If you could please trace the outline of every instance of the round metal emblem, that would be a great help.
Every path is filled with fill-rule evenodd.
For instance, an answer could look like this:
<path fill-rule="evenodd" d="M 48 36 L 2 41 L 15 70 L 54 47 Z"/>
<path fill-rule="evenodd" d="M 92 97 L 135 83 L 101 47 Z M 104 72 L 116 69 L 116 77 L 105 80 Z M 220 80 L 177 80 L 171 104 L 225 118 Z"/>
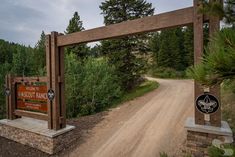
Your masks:
<path fill-rule="evenodd" d="M 196 101 L 196 108 L 201 112 L 205 114 L 210 114 L 214 113 L 219 109 L 220 105 L 218 99 L 214 96 L 208 93 L 206 93 L 204 94 L 199 96 Z"/>

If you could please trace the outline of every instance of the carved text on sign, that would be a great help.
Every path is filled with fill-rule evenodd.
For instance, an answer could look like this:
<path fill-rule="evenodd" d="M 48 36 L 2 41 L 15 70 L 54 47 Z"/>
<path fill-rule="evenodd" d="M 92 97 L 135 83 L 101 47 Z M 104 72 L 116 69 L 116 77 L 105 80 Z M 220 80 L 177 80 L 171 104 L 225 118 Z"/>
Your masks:
<path fill-rule="evenodd" d="M 43 86 L 25 85 L 18 85 L 17 88 L 17 109 L 20 109 L 33 111 L 46 113 L 47 111 L 47 86 Z"/>

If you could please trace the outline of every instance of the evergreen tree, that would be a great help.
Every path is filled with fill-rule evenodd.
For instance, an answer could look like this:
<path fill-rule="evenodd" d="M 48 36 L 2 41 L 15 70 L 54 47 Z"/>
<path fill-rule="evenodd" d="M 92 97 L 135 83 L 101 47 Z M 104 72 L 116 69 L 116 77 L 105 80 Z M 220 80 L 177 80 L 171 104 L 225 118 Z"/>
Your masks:
<path fill-rule="evenodd" d="M 129 90 L 133 88 L 137 84 L 139 79 L 144 71 L 144 61 L 139 58 L 142 54 L 148 50 L 146 46 L 146 40 L 148 37 L 148 35 L 140 35 L 136 36 L 130 36 L 119 39 L 102 41 L 101 52 L 108 55 L 110 64 L 115 65 L 116 69 L 116 72 L 120 79 L 123 90 Z M 152 8 L 152 4 L 148 3 L 144 0 L 107 0 L 101 3 L 100 8 L 104 17 L 104 21 L 105 25 L 108 25 L 118 23 L 125 21 L 153 15 L 154 11 L 154 8 Z"/>
<path fill-rule="evenodd" d="M 26 47 L 21 46 L 17 47 L 17 53 L 13 54 L 13 61 L 12 63 L 13 65 L 11 70 L 13 74 L 15 74 L 17 76 L 23 76 L 21 77 L 31 76 L 35 75 L 34 66 L 34 61 L 35 61 L 33 57 L 33 48 L 29 47 Z"/>
<path fill-rule="evenodd" d="M 85 30 L 83 26 L 83 24 L 81 20 L 80 19 L 80 15 L 79 17 L 78 12 L 75 12 L 72 18 L 70 19 L 69 24 L 66 29 L 65 33 L 68 34 L 81 31 Z M 87 52 L 88 54 L 89 49 L 86 44 L 81 44 L 77 45 L 70 46 L 66 49 L 67 51 L 67 52 L 76 54 L 79 59 L 83 59 L 87 57 Z"/>
<path fill-rule="evenodd" d="M 0 67 L 0 117 L 1 119 L 4 118 L 5 114 L 6 114 L 5 109 L 6 105 L 5 105 L 6 103 L 5 102 L 6 98 L 3 91 L 4 91 L 5 85 L 5 77 L 9 72 L 11 67 L 9 63 L 6 62 L 2 64 L 1 62 Z"/>
<path fill-rule="evenodd" d="M 201 11 L 205 14 L 207 14 L 211 16 L 219 16 L 220 18 L 224 18 L 224 22 L 228 24 L 231 24 L 234 29 L 235 27 L 235 0 L 225 0 L 224 3 L 224 9 L 221 1 L 222 0 L 216 0 L 212 2 L 208 2 L 207 0 L 201 0 L 203 5 L 201 9 Z"/>
<path fill-rule="evenodd" d="M 225 21 L 227 24 L 231 24 L 234 29 L 235 29 L 235 0 L 226 0 L 225 3 L 225 7 L 224 11 Z"/>
<path fill-rule="evenodd" d="M 185 48 L 185 43 L 188 44 L 188 48 L 193 47 L 188 43 L 184 42 L 185 40 L 186 33 L 182 31 L 182 28 L 172 28 L 174 29 L 169 29 L 156 33 L 150 41 L 150 46 L 152 51 L 154 55 L 154 60 L 157 64 L 156 63 L 157 67 L 172 68 L 178 71 L 182 71 L 186 69 L 190 64 L 189 57 L 191 57 L 191 55 L 189 55 L 189 51 Z M 190 39 L 190 37 L 192 36 L 188 35 Z M 190 33 L 191 32 L 187 33 L 190 34 Z"/>
<path fill-rule="evenodd" d="M 102 52 L 101 51 L 101 45 L 96 44 L 94 47 L 90 48 L 90 50 L 89 55 L 95 57 L 99 57 L 103 56 Z"/>
<path fill-rule="evenodd" d="M 219 84 L 225 80 L 229 79 L 234 80 L 235 78 L 235 71 L 234 67 L 235 59 L 235 51 L 234 47 L 235 43 L 235 30 L 234 32 L 235 24 L 235 0 L 225 0 L 225 8 L 223 11 L 220 1 L 216 1 L 211 3 L 206 2 L 208 1 L 203 0 L 203 7 L 202 9 L 203 13 L 216 16 L 224 17 L 227 24 L 231 24 L 233 28 L 228 28 L 224 29 L 217 33 L 211 38 L 209 43 L 206 49 L 206 52 L 203 58 L 203 62 L 195 67 L 188 70 L 188 74 L 196 80 L 202 84 L 208 86 L 212 86 L 216 84 Z"/>
<path fill-rule="evenodd" d="M 0 64 L 2 64 L 6 62 L 8 63 L 12 63 L 13 58 L 13 54 L 16 53 L 16 49 L 19 45 L 20 47 L 20 45 L 14 43 L 10 43 L 1 39 L 0 40 Z"/>
<path fill-rule="evenodd" d="M 189 26 L 185 28 L 184 31 L 184 49 L 186 53 L 185 60 L 187 61 L 186 65 L 187 67 L 193 65 L 194 63 L 194 49 L 193 44 L 194 46 L 193 33 L 193 27 L 191 26 Z"/>
<path fill-rule="evenodd" d="M 37 43 L 34 50 L 34 57 L 35 61 L 34 59 L 35 65 L 34 63 L 36 73 L 39 75 L 41 75 L 45 74 L 46 70 L 45 68 L 46 64 L 46 53 L 45 40 L 46 36 L 43 30 L 40 37 L 40 39 Z"/>
<path fill-rule="evenodd" d="M 231 28 L 226 28 L 228 29 L 224 29 L 213 36 L 209 43 L 207 49 L 206 47 L 206 52 L 203 59 L 203 62 L 188 71 L 189 75 L 199 82 L 204 85 L 211 86 L 215 84 L 220 84 L 223 80 L 230 79 L 235 79 L 235 31 Z"/>
<path fill-rule="evenodd" d="M 161 45 L 160 40 L 161 42 L 160 38 L 160 34 L 161 36 L 160 32 L 155 32 L 157 33 L 154 33 L 152 37 L 149 41 L 149 46 L 151 50 L 153 57 L 153 63 L 154 67 L 158 67 L 159 66 L 158 62 L 159 64 L 159 53 L 158 53 L 160 49 L 160 43 Z"/>
<path fill-rule="evenodd" d="M 16 76 L 35 76 L 35 71 L 34 67 L 35 63 L 38 58 L 34 59 L 34 50 L 33 48 L 13 43 L 8 42 L 3 40 L 0 40 L 0 118 L 3 118 L 5 114 L 5 96 L 3 93 L 5 81 L 5 76 L 10 73 L 14 74 Z"/>

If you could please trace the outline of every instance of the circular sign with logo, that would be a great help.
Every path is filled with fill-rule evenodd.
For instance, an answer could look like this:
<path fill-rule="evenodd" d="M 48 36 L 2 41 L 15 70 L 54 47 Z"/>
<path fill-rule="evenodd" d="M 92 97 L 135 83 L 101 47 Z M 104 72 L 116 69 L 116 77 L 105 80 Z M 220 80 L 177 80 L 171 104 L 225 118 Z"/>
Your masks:
<path fill-rule="evenodd" d="M 54 99 L 55 95 L 54 91 L 51 89 L 49 89 L 47 93 L 48 99 L 51 101 Z"/>
<path fill-rule="evenodd" d="M 10 96 L 11 92 L 9 88 L 5 88 L 4 94 L 6 95 L 4 96 Z"/>
<path fill-rule="evenodd" d="M 210 114 L 214 113 L 219 109 L 220 105 L 218 99 L 214 96 L 208 93 L 206 93 L 204 94 L 199 96 L 196 101 L 196 108 L 201 112 L 205 114 Z"/>

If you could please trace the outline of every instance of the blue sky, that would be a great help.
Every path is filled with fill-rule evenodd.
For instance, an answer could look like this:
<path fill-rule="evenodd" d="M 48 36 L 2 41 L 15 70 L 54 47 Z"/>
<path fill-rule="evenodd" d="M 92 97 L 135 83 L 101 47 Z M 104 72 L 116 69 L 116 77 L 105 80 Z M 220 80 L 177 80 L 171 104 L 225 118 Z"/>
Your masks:
<path fill-rule="evenodd" d="M 43 29 L 46 33 L 50 33 L 52 31 L 64 32 L 68 24 L 70 19 L 75 11 L 79 11 L 78 12 L 84 25 L 85 29 L 89 29 L 101 26 L 103 26 L 103 19 L 99 6 L 104 0 L 0 0 L 0 39 L 2 39 L 26 45 L 34 46 L 38 40 Z M 174 10 L 179 9 L 186 7 L 192 6 L 193 0 L 147 0 L 147 2 L 151 2 L 155 10 L 155 14 Z"/>

